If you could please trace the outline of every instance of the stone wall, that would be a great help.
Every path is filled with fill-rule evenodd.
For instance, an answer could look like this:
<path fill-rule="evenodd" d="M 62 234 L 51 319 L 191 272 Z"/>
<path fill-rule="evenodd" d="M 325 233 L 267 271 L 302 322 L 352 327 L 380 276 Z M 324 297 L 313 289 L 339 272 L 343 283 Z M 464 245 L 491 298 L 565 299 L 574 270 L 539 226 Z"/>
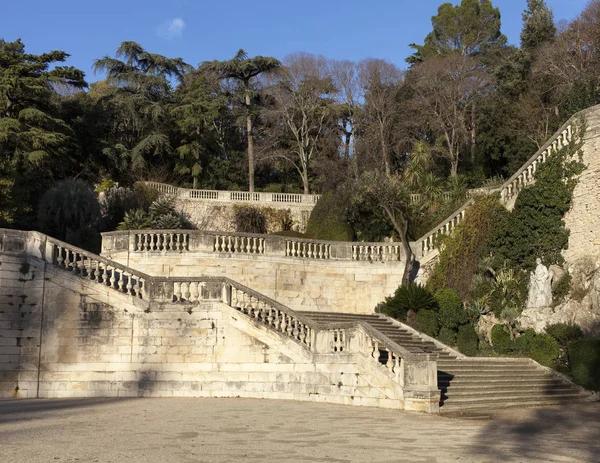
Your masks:
<path fill-rule="evenodd" d="M 5 246 L 0 251 L 2 285 L 0 361 L 0 397 L 170 397 L 247 397 L 304 400 L 356 405 L 436 411 L 438 398 L 419 399 L 405 398 L 402 384 L 373 358 L 355 353 L 315 354 L 292 339 L 252 320 L 247 316 L 217 300 L 192 303 L 151 303 L 61 269 L 25 252 Z M 423 375 L 401 364 L 413 380 Z M 45 244 L 41 243 L 33 253 L 43 257 Z M 422 373 L 428 378 L 435 369 L 434 362 Z M 333 351 L 328 342 L 323 344 L 325 353 Z"/>
<path fill-rule="evenodd" d="M 587 166 L 586 170 L 582 173 L 573 194 L 573 204 L 571 209 L 565 216 L 566 228 L 570 230 L 569 247 L 563 254 L 569 264 L 583 257 L 600 255 L 600 115 L 598 110 L 587 114 L 587 130 L 583 147 L 583 161 Z"/>
<path fill-rule="evenodd" d="M 200 275 L 225 276 L 241 283 L 275 300 L 296 310 L 308 310 L 362 313 L 373 313 L 376 305 L 394 292 L 401 283 L 404 270 L 400 243 L 359 243 L 325 242 L 255 235 L 226 235 L 209 232 L 183 231 L 168 233 L 164 231 L 133 231 L 103 233 L 103 256 L 153 276 L 170 277 L 195 277 Z M 164 236 L 174 241 L 173 245 L 163 245 Z M 249 243 L 256 247 L 251 250 Z"/>
<path fill-rule="evenodd" d="M 315 203 L 303 203 L 299 204 L 285 203 L 238 202 L 207 200 L 176 197 L 174 201 L 174 207 L 179 211 L 197 228 L 201 230 L 217 230 L 227 232 L 235 232 L 234 212 L 236 207 L 252 206 L 262 210 L 267 217 L 268 233 L 281 232 L 280 216 L 287 213 L 293 221 L 292 229 L 301 232 L 305 232 L 309 218 Z"/>

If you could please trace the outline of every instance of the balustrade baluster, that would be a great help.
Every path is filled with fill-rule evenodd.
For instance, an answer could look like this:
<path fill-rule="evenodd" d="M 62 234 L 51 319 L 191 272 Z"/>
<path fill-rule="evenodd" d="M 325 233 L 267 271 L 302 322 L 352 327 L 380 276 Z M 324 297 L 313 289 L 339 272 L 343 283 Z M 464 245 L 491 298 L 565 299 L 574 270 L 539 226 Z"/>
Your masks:
<path fill-rule="evenodd" d="M 116 270 L 114 266 L 111 266 L 111 272 L 110 281 L 109 279 L 110 285 L 108 285 L 112 288 L 115 288 L 115 284 L 116 280 L 115 275 L 115 270 Z"/>
<path fill-rule="evenodd" d="M 127 279 L 126 288 L 126 293 L 128 294 L 132 294 L 132 287 L 133 289 L 132 280 L 132 274 L 127 272 L 124 274 Z"/>
<path fill-rule="evenodd" d="M 392 349 L 386 348 L 387 353 L 388 357 L 387 359 L 386 366 L 391 372 L 393 368 L 393 354 L 391 350 Z"/>
<path fill-rule="evenodd" d="M 124 275 L 122 271 L 120 269 L 119 272 L 117 284 L 118 290 L 121 292 L 123 292 L 124 286 Z M 113 272 L 115 272 L 114 270 Z"/>
<path fill-rule="evenodd" d="M 177 302 L 181 301 L 182 291 L 182 283 L 178 282 L 174 282 L 174 288 L 173 293 L 175 302 Z"/>
<path fill-rule="evenodd" d="M 373 357 L 375 360 L 379 361 L 380 356 L 379 345 L 378 341 L 375 340 L 374 342 L 374 346 Z"/>
<path fill-rule="evenodd" d="M 193 302 L 198 302 L 201 298 L 201 290 L 200 283 L 198 282 L 190 282 L 190 301 Z"/>

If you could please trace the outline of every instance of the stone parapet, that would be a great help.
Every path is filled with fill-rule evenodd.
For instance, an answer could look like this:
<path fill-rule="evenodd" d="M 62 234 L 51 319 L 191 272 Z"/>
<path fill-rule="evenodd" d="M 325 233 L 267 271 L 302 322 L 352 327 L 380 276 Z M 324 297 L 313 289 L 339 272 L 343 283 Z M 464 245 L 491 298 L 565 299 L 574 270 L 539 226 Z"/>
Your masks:
<path fill-rule="evenodd" d="M 109 259 L 92 254 L 35 232 L 0 231 L 0 397 L 241 397 L 305 400 L 437 412 L 438 393 L 437 389 L 435 356 L 399 346 L 365 321 L 344 325 L 321 325 L 261 294 L 227 278 L 203 277 L 155 278 Z"/>

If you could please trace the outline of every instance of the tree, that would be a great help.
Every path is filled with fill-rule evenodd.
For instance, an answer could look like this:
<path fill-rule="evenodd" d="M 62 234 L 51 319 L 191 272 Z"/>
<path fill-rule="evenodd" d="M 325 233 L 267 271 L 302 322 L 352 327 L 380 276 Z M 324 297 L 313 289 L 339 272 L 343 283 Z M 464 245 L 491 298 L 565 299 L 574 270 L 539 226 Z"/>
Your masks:
<path fill-rule="evenodd" d="M 113 159 L 120 172 L 141 172 L 146 168 L 149 157 L 163 159 L 173 151 L 169 134 L 169 114 L 166 103 L 172 92 L 171 80 L 181 81 L 184 74 L 193 69 L 180 58 L 169 58 L 148 52 L 135 42 L 123 42 L 117 50 L 116 58 L 106 57 L 96 60 L 93 69 L 97 73 L 106 72 L 106 81 L 109 85 L 105 87 L 101 97 L 112 117 L 108 146 L 104 151 L 109 158 Z"/>
<path fill-rule="evenodd" d="M 254 151 L 253 124 L 254 115 L 253 106 L 253 97 L 255 93 L 256 78 L 261 74 L 270 72 L 279 68 L 281 64 L 278 60 L 272 57 L 255 56 L 254 58 L 249 58 L 246 52 L 241 48 L 232 59 L 227 61 L 214 61 L 202 64 L 207 68 L 216 71 L 223 79 L 231 79 L 239 83 L 241 87 L 240 96 L 241 96 L 244 108 L 246 127 L 248 158 L 248 173 L 249 191 L 253 193 L 254 189 L 255 158 Z"/>
<path fill-rule="evenodd" d="M 415 67 L 411 72 L 412 85 L 415 95 L 415 104 L 414 109 L 420 113 L 422 123 L 439 137 L 436 145 L 438 153 L 450 162 L 450 175 L 457 176 L 459 164 L 463 157 L 464 147 L 471 139 L 471 114 L 473 102 L 487 89 L 489 82 L 487 74 L 481 70 L 474 58 L 457 54 L 428 60 Z"/>
<path fill-rule="evenodd" d="M 412 65 L 440 55 L 445 55 L 457 52 L 464 56 L 471 56 L 481 54 L 488 48 L 495 46 L 503 46 L 507 39 L 500 31 L 501 22 L 499 9 L 493 7 L 491 0 L 462 0 L 460 5 L 455 6 L 450 3 L 443 3 L 438 9 L 438 14 L 431 18 L 433 29 L 426 37 L 423 45 L 413 44 L 409 45 L 416 50 L 406 61 Z"/>
<path fill-rule="evenodd" d="M 354 201 L 360 201 L 365 196 L 376 205 L 382 209 L 392 223 L 396 232 L 402 243 L 405 265 L 402 284 L 408 284 L 410 280 L 414 262 L 414 257 L 410 246 L 408 232 L 409 228 L 410 208 L 410 192 L 401 176 L 397 174 L 387 175 L 377 171 L 364 172 L 359 180 Z"/>
<path fill-rule="evenodd" d="M 553 12 L 546 4 L 545 0 L 527 0 L 527 7 L 523 14 L 523 28 L 521 32 L 521 49 L 531 54 L 535 53 L 538 48 L 544 44 L 552 41 L 556 34 L 556 29 L 553 18 Z"/>
<path fill-rule="evenodd" d="M 309 194 L 310 190 L 309 178 L 311 163 L 319 153 L 320 144 L 335 124 L 334 117 L 333 96 L 336 91 L 332 79 L 328 74 L 326 63 L 324 57 L 301 53 L 286 57 L 284 61 L 285 65 L 269 88 L 268 93 L 273 100 L 273 107 L 266 112 L 266 117 L 269 121 L 271 130 L 269 146 L 279 147 L 275 155 L 285 159 L 293 165 L 301 176 L 304 194 Z"/>
<path fill-rule="evenodd" d="M 393 170 L 392 163 L 392 152 L 400 134 L 398 130 L 398 117 L 400 110 L 397 99 L 399 86 L 403 79 L 403 73 L 394 65 L 384 60 L 376 59 L 367 59 L 359 62 L 359 74 L 360 84 L 365 93 L 361 122 L 361 130 L 364 141 L 380 152 L 379 161 L 385 172 L 389 176 Z"/>
<path fill-rule="evenodd" d="M 69 55 L 63 51 L 52 51 L 39 55 L 26 53 L 24 44 L 19 40 L 10 43 L 0 39 L 0 192 L 0 207 L 3 211 L 1 219 L 8 223 L 13 223 L 17 215 L 33 213 L 31 205 L 37 202 L 36 195 L 42 191 L 56 175 L 62 175 L 77 163 L 73 156 L 75 150 L 75 141 L 71 127 L 61 118 L 59 108 L 55 100 L 57 85 L 78 89 L 86 87 L 83 72 L 72 67 L 56 65 L 66 60 Z"/>
<path fill-rule="evenodd" d="M 179 156 L 175 168 L 177 173 L 189 175 L 193 178 L 193 189 L 197 188 L 197 181 L 203 169 L 203 158 L 210 157 L 227 157 L 227 131 L 233 124 L 231 113 L 228 107 L 227 97 L 221 88 L 218 76 L 213 72 L 202 67 L 192 73 L 187 74 L 175 92 L 175 100 L 171 108 L 171 113 L 179 130 L 178 144 L 176 151 Z M 209 160 L 204 160 L 205 166 Z"/>

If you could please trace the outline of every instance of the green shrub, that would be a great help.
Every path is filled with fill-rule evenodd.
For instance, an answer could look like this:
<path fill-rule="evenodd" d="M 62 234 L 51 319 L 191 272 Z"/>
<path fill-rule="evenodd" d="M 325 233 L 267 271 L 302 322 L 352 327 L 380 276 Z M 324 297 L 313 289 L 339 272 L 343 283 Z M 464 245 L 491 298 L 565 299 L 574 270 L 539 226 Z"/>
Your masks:
<path fill-rule="evenodd" d="M 437 315 L 435 311 L 427 309 L 422 309 L 417 312 L 417 319 L 418 329 L 424 333 L 432 337 L 436 337 L 439 331 L 439 327 Z"/>
<path fill-rule="evenodd" d="M 520 336 L 516 338 L 515 343 L 517 350 L 522 353 L 529 356 L 531 348 L 533 341 L 537 335 L 535 331 L 531 329 L 526 329 Z"/>
<path fill-rule="evenodd" d="M 571 279 L 572 281 L 571 274 L 565 273 L 561 279 L 552 287 L 553 305 L 555 306 L 563 302 L 566 297 L 569 293 L 571 289 Z"/>
<path fill-rule="evenodd" d="M 140 209 L 133 209 L 125 213 L 123 221 L 118 225 L 117 230 L 137 230 L 148 229 L 152 228 L 152 221 L 150 217 L 144 210 Z"/>
<path fill-rule="evenodd" d="M 311 213 L 307 226 L 306 235 L 314 239 L 340 241 L 352 241 L 353 237 L 352 229 L 350 225 L 347 221 L 347 202 L 343 198 L 332 193 L 328 193 L 321 196 Z"/>
<path fill-rule="evenodd" d="M 457 292 L 451 289 L 440 289 L 434 295 L 439 307 L 439 318 L 440 326 L 453 330 L 457 330 L 459 326 L 468 323 L 468 315 L 464 308 L 460 297 Z"/>
<path fill-rule="evenodd" d="M 426 288 L 419 284 L 413 283 L 406 284 L 398 287 L 393 296 L 387 298 L 381 306 L 380 311 L 394 318 L 401 319 L 405 318 L 409 310 L 416 312 L 423 309 L 432 309 L 436 307 L 436 301 L 433 295 Z"/>
<path fill-rule="evenodd" d="M 547 161 L 536 171 L 535 183 L 526 187 L 519 193 L 513 211 L 502 216 L 494 228 L 489 240 L 489 249 L 498 263 L 507 261 L 512 268 L 524 266 L 528 270 L 532 270 L 536 267 L 535 260 L 541 255 L 545 265 L 564 263 L 564 258 L 561 253 L 568 246 L 569 234 L 562 217 L 571 207 L 572 193 L 577 181 L 577 176 L 586 166 L 578 160 L 583 137 L 574 137 L 574 142 L 548 157 Z M 583 126 L 580 131 L 586 131 Z"/>
<path fill-rule="evenodd" d="M 477 270 L 478 263 L 483 255 L 493 229 L 500 216 L 507 215 L 505 208 L 500 204 L 496 195 L 490 195 L 475 199 L 474 204 L 470 206 L 468 213 L 452 235 L 443 239 L 438 263 L 434 268 L 433 272 L 426 285 L 434 291 L 440 288 L 448 287 L 456 290 L 464 300 L 468 300 L 473 287 L 473 278 Z M 440 217 L 441 221 L 446 217 Z"/>
<path fill-rule="evenodd" d="M 494 350 L 500 354 L 504 354 L 509 353 L 515 350 L 516 346 L 511 337 L 509 330 L 507 326 L 503 324 L 497 324 L 492 327 L 491 333 L 491 339 Z"/>
<path fill-rule="evenodd" d="M 568 344 L 568 356 L 571 367 L 571 372 L 574 382 L 589 390 L 600 391 L 600 338 L 592 338 L 575 341 Z"/>
<path fill-rule="evenodd" d="M 42 231 L 64 241 L 67 235 L 70 235 L 79 230 L 86 228 L 94 227 L 100 218 L 100 206 L 95 193 L 89 185 L 80 179 L 68 179 L 59 182 L 52 188 L 45 192 L 40 201 L 38 209 L 38 225 Z"/>
<path fill-rule="evenodd" d="M 237 232 L 248 233 L 263 234 L 267 234 L 267 219 L 265 214 L 258 208 L 251 206 L 236 206 L 234 209 L 234 223 Z"/>
<path fill-rule="evenodd" d="M 580 327 L 577 325 L 559 323 L 557 324 L 550 325 L 545 328 L 546 333 L 553 337 L 562 346 L 566 346 L 569 342 L 578 340 L 583 338 L 583 333 Z"/>
<path fill-rule="evenodd" d="M 437 337 L 438 340 L 443 343 L 449 346 L 455 346 L 456 344 L 456 332 L 453 330 L 446 327 L 442 327 Z"/>
<path fill-rule="evenodd" d="M 468 325 L 464 325 L 459 328 L 457 338 L 457 345 L 459 350 L 464 354 L 468 356 L 474 356 L 477 354 L 478 342 L 478 337 L 473 325 L 469 324 Z"/>
<path fill-rule="evenodd" d="M 557 341 L 551 336 L 547 334 L 538 334 L 533 340 L 531 344 L 530 355 L 532 359 L 545 366 L 550 367 L 554 365 L 560 354 L 559 345 Z"/>

